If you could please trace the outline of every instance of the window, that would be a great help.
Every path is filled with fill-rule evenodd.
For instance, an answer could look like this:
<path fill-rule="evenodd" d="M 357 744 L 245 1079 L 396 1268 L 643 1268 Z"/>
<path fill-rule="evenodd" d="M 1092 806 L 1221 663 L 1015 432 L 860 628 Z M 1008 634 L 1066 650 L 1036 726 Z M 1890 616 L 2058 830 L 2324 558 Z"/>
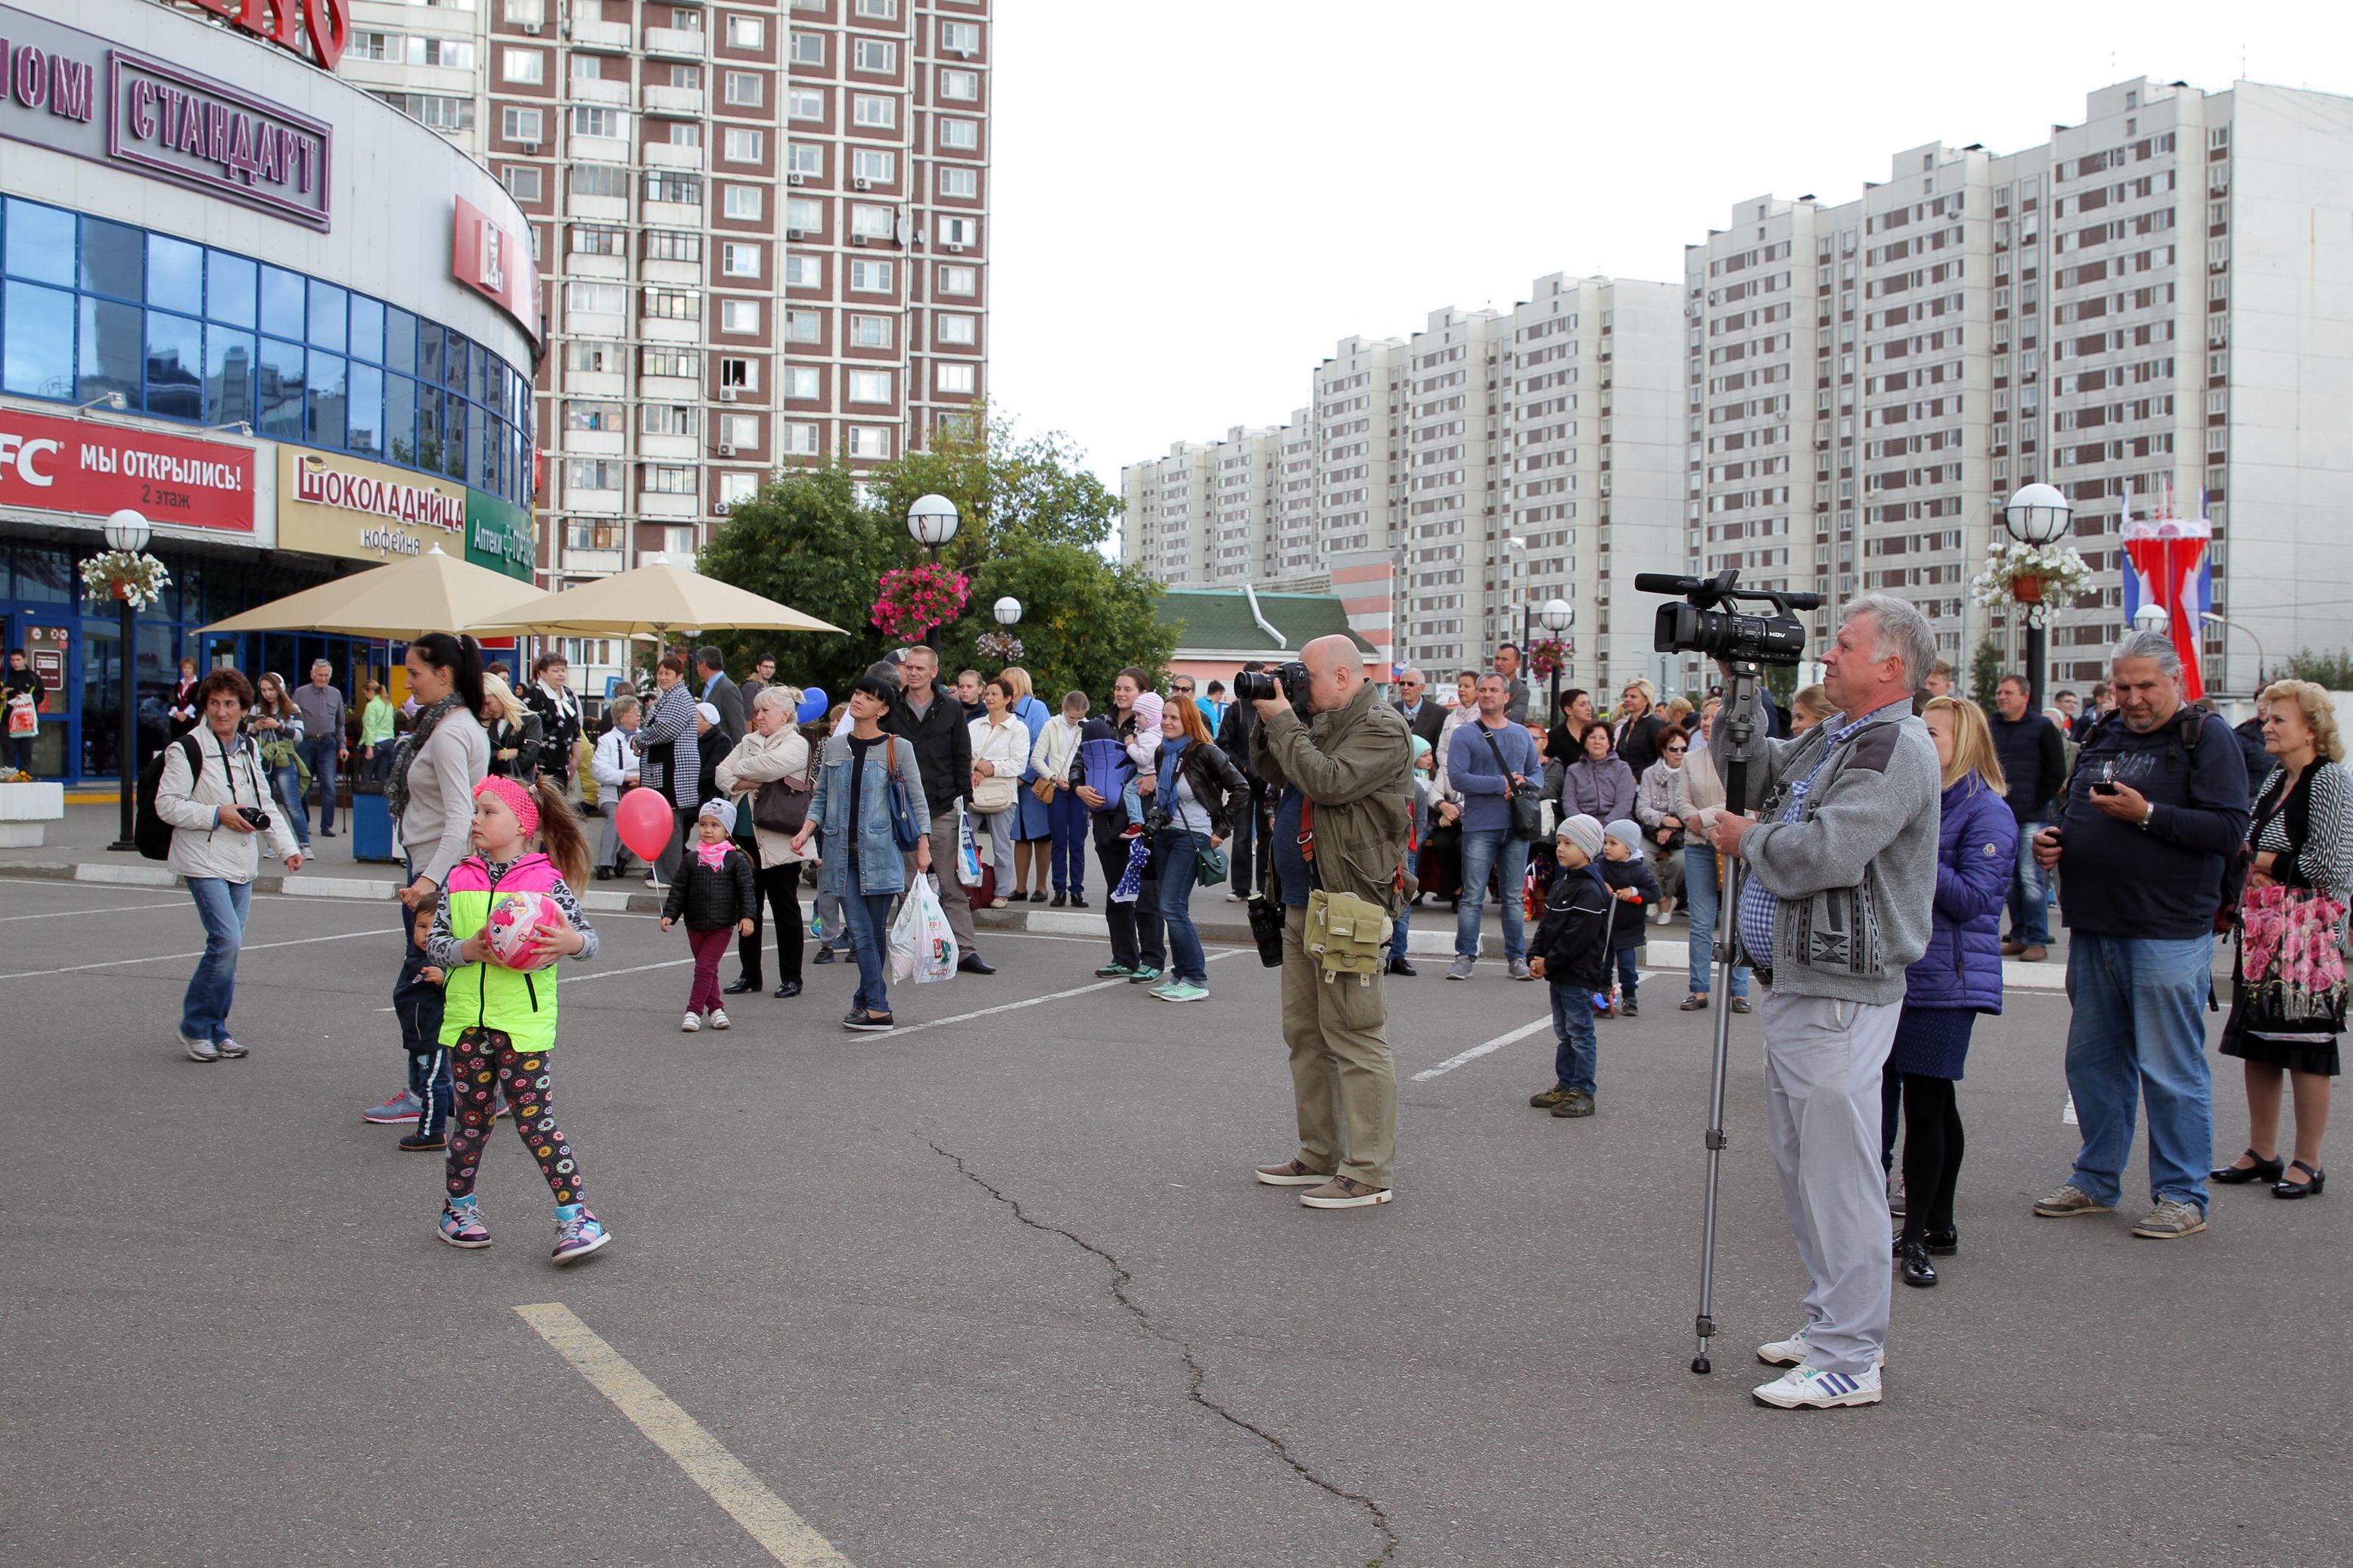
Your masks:
<path fill-rule="evenodd" d="M 856 346 L 886 349 L 892 346 L 892 319 L 887 316 L 855 314 L 850 317 L 849 342 Z"/>
<path fill-rule="evenodd" d="M 892 374 L 886 371 L 852 371 L 849 376 L 849 399 L 851 403 L 887 404 L 892 402 Z"/>
<path fill-rule="evenodd" d="M 814 178 L 821 178 L 825 171 L 825 147 L 821 144 L 794 142 L 788 146 L 787 167 L 789 173 Z"/>
<path fill-rule="evenodd" d="M 890 293 L 893 286 L 893 264 L 887 261 L 853 260 L 850 264 L 849 288 L 852 291 Z"/>
<path fill-rule="evenodd" d="M 543 140 L 543 113 L 541 110 L 506 107 L 501 109 L 501 136 L 510 142 L 536 145 Z"/>
<path fill-rule="evenodd" d="M 690 495 L 698 493 L 697 470 L 691 467 L 675 466 L 653 466 L 647 472 L 647 488 L 651 493 Z"/>
<path fill-rule="evenodd" d="M 502 79 L 509 83 L 541 84 L 544 79 L 545 52 L 537 49 L 508 47 L 501 51 Z"/>
<path fill-rule="evenodd" d="M 625 138 L 628 134 L 628 111 L 609 107 L 595 105 L 575 105 L 572 110 L 572 131 L 575 135 L 608 138 Z"/>
<path fill-rule="evenodd" d="M 507 24 L 517 26 L 543 26 L 545 18 L 545 0 L 502 0 L 502 17 Z"/>
<path fill-rule="evenodd" d="M 641 348 L 641 370 L 645 375 L 691 378 L 699 375 L 701 351 L 691 348 L 649 344 Z"/>
<path fill-rule="evenodd" d="M 868 148 L 853 149 L 853 170 L 856 178 L 871 184 L 889 184 L 895 179 L 895 153 Z"/>
<path fill-rule="evenodd" d="M 501 172 L 501 179 L 512 198 L 520 204 L 536 204 L 542 200 L 543 190 L 543 171 L 535 165 L 505 166 Z"/>
<path fill-rule="evenodd" d="M 733 334 L 755 334 L 761 331 L 759 301 L 748 300 L 731 299 L 721 301 L 721 331 Z"/>
<path fill-rule="evenodd" d="M 817 456 L 819 451 L 820 426 L 814 423 L 779 423 L 777 429 L 777 438 L 780 450 L 786 454 L 797 456 Z"/>
<path fill-rule="evenodd" d="M 894 20 L 898 15 L 898 0 L 856 0 L 855 14 L 860 17 L 886 20 Z"/>
<path fill-rule="evenodd" d="M 757 50 L 765 47 L 765 21 L 761 17 L 730 14 L 726 19 L 726 41 L 729 47 Z"/>
<path fill-rule="evenodd" d="M 719 378 L 721 387 L 756 391 L 758 386 L 758 362 L 742 357 L 723 357 L 719 362 Z"/>
<path fill-rule="evenodd" d="M 701 316 L 701 295 L 699 289 L 649 286 L 643 292 L 644 316 L 652 319 L 699 321 Z"/>
<path fill-rule="evenodd" d="M 618 343 L 579 339 L 565 344 L 565 366 L 570 372 L 617 373 L 622 368 L 622 349 Z"/>
<path fill-rule="evenodd" d="M 471 70 L 476 63 L 475 45 L 470 40 L 418 36 L 407 38 L 407 63 L 414 65 L 438 66 L 448 68 Z"/>
<path fill-rule="evenodd" d="M 701 92 L 703 86 L 702 67 L 678 64 L 672 64 L 670 68 L 670 87 Z"/>
<path fill-rule="evenodd" d="M 729 162 L 756 164 L 763 161 L 765 154 L 765 135 L 761 130 L 729 127 L 724 132 L 723 147 L 724 159 Z"/>
<path fill-rule="evenodd" d="M 938 46 L 943 52 L 970 55 L 978 53 L 981 42 L 980 29 L 977 24 L 970 22 L 953 22 L 944 20 L 938 23 Z"/>
<path fill-rule="evenodd" d="M 621 487 L 621 463 L 607 460 L 573 458 L 566 461 L 567 488 L 574 490 L 618 490 Z"/>
<path fill-rule="evenodd" d="M 602 550 L 618 550 L 621 546 L 621 526 L 612 521 L 574 520 L 566 523 L 566 547 L 574 551 Z"/>
<path fill-rule="evenodd" d="M 575 54 L 571 59 L 571 75 L 574 79 L 600 79 L 602 73 L 602 61 L 598 56 L 588 54 Z"/>
<path fill-rule="evenodd" d="M 961 165 L 941 165 L 938 170 L 938 195 L 944 198 L 977 199 L 977 170 Z"/>
<path fill-rule="evenodd" d="M 733 471 L 718 474 L 718 500 L 720 507 L 726 509 L 749 500 L 758 492 L 758 476 L 748 472 Z"/>
<path fill-rule="evenodd" d="M 824 288 L 824 270 L 822 258 L 802 255 L 787 255 L 784 263 L 784 282 L 786 287 Z"/>
<path fill-rule="evenodd" d="M 978 225 L 976 220 L 969 217 L 943 216 L 938 219 L 938 238 L 943 247 L 963 247 L 978 244 Z"/>
<path fill-rule="evenodd" d="M 688 405 L 648 404 L 641 408 L 641 428 L 649 435 L 695 436 L 700 429 L 699 408 Z"/>
<path fill-rule="evenodd" d="M 976 318 L 962 314 L 941 314 L 934 319 L 934 333 L 936 343 L 949 345 L 973 345 L 976 340 Z"/>
<path fill-rule="evenodd" d="M 879 39 L 860 38 L 855 40 L 854 68 L 859 71 L 879 74 L 896 74 L 896 43 Z"/>
<path fill-rule="evenodd" d="M 895 216 L 892 208 L 872 204 L 852 203 L 850 209 L 850 231 L 853 236 L 872 239 L 889 240 L 893 237 L 895 230 Z"/>
<path fill-rule="evenodd" d="M 646 200 L 699 205 L 702 198 L 702 181 L 699 175 L 666 171 L 649 171 L 646 179 Z"/>
<path fill-rule="evenodd" d="M 432 129 L 446 132 L 472 130 L 474 123 L 474 100 L 471 97 L 461 98 L 430 94 L 406 94 L 396 92 L 375 92 L 375 96 L 409 117 Z"/>
<path fill-rule="evenodd" d="M 938 291 L 941 295 L 971 296 L 977 293 L 977 269 L 968 266 L 943 266 L 939 268 Z"/>
<path fill-rule="evenodd" d="M 645 257 L 649 261 L 668 261 L 699 264 L 702 257 L 702 236 L 698 233 L 676 230 L 653 229 L 646 232 Z"/>
<path fill-rule="evenodd" d="M 790 342 L 814 344 L 821 342 L 823 335 L 823 313 L 817 310 L 787 310 L 786 337 Z"/>
<path fill-rule="evenodd" d="M 617 227 L 587 225 L 573 225 L 570 230 L 570 249 L 575 254 L 611 256 L 626 255 L 626 231 Z"/>
<path fill-rule="evenodd" d="M 977 101 L 979 98 L 979 78 L 977 72 L 943 68 L 938 75 L 939 97 L 944 100 L 960 101 Z"/>
<path fill-rule="evenodd" d="M 854 458 L 887 459 L 892 456 L 892 432 L 890 426 L 852 426 L 849 433 L 849 456 Z"/>
<path fill-rule="evenodd" d="M 944 395 L 972 395 L 976 389 L 976 367 L 970 363 L 941 363 L 936 366 L 935 385 L 938 392 Z"/>
<path fill-rule="evenodd" d="M 662 531 L 665 552 L 674 559 L 691 563 L 695 556 L 697 530 L 691 525 L 664 527 Z"/>
<path fill-rule="evenodd" d="M 736 447 L 740 451 L 750 451 L 760 446 L 758 416 L 733 414 L 722 416 L 720 439 L 723 444 Z"/>
<path fill-rule="evenodd" d="M 729 242 L 722 245 L 722 271 L 728 277 L 756 279 L 762 275 L 761 247 L 755 244 Z"/>
<path fill-rule="evenodd" d="M 723 98 L 728 105 L 757 107 L 765 103 L 765 76 L 755 72 L 730 70 L 724 73 Z"/>
<path fill-rule="evenodd" d="M 788 230 L 816 235 L 823 232 L 825 203 L 807 198 L 788 198 L 786 203 L 786 221 Z"/>
<path fill-rule="evenodd" d="M 826 60 L 825 37 L 821 34 L 796 31 L 790 35 L 788 57 L 791 63 L 798 65 L 823 66 Z"/>
<path fill-rule="evenodd" d="M 886 130 L 895 129 L 897 100 L 892 97 L 875 94 L 855 94 L 853 98 L 853 123 L 859 127 Z"/>
<path fill-rule="evenodd" d="M 702 129 L 700 123 L 690 121 L 670 121 L 668 127 L 668 142 L 675 146 L 701 147 L 702 143 Z"/>
<path fill-rule="evenodd" d="M 350 57 L 357 59 L 377 61 L 398 61 L 405 58 L 405 47 L 399 35 L 369 30 L 359 30 L 353 33 L 347 50 Z"/>
<path fill-rule="evenodd" d="M 620 315 L 626 310 L 626 290 L 621 284 L 572 280 L 565 285 L 565 307 L 569 312 Z"/>
<path fill-rule="evenodd" d="M 763 215 L 763 192 L 760 186 L 730 184 L 723 187 L 723 215 L 730 219 L 751 221 L 759 219 Z"/>
<path fill-rule="evenodd" d="M 958 119 L 944 119 L 939 121 L 939 144 L 943 150 L 969 152 L 977 150 L 979 140 L 978 121 Z"/>
<path fill-rule="evenodd" d="M 794 87 L 787 89 L 787 117 L 794 121 L 822 121 L 826 117 L 826 105 L 825 95 L 821 90 Z"/>
<path fill-rule="evenodd" d="M 813 367 L 787 366 L 782 373 L 784 395 L 788 400 L 817 400 L 820 395 L 819 371 Z"/>

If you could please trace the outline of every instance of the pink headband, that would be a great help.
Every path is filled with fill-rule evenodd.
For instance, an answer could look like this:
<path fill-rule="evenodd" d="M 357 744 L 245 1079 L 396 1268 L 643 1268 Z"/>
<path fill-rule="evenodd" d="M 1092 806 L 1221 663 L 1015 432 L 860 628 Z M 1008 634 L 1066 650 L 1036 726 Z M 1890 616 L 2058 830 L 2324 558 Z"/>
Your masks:
<path fill-rule="evenodd" d="M 495 795 L 509 807 L 517 818 L 525 836 L 536 833 L 540 825 L 540 815 L 529 790 L 512 778 L 502 776 L 488 776 L 478 785 L 472 794 L 477 800 L 486 793 Z"/>

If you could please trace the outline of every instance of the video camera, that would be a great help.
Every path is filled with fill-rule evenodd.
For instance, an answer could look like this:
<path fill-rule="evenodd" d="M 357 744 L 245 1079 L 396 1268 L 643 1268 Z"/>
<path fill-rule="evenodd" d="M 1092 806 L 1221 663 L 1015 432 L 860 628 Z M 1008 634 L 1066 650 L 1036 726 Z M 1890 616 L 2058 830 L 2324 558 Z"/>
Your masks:
<path fill-rule="evenodd" d="M 1293 659 L 1269 671 L 1239 671 L 1232 683 L 1234 699 L 1239 701 L 1286 700 L 1303 721 L 1310 717 L 1309 702 L 1310 673 L 1303 662 Z"/>
<path fill-rule="evenodd" d="M 1661 605 L 1655 620 L 1653 647 L 1657 652 L 1692 652 L 1734 663 L 1793 666 L 1800 662 L 1805 646 L 1805 628 L 1791 612 L 1820 607 L 1822 595 L 1774 589 L 1746 589 L 1736 586 L 1737 571 L 1727 568 L 1712 579 L 1662 574 L 1637 574 L 1634 584 L 1639 592 L 1682 595 L 1684 603 Z M 1743 600 L 1769 602 L 1772 615 L 1746 615 L 1716 606 Z"/>

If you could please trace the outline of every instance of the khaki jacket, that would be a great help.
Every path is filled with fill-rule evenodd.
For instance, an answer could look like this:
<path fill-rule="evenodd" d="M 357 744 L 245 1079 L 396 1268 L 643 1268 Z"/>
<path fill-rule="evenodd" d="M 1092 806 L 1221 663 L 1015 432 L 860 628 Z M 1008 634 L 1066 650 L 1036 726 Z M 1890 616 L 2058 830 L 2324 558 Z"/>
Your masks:
<path fill-rule="evenodd" d="M 1314 868 L 1322 887 L 1367 899 L 1392 915 L 1418 890 L 1408 865 L 1401 898 L 1396 876 L 1406 861 L 1411 817 L 1411 733 L 1405 720 L 1368 681 L 1344 708 L 1315 715 L 1311 729 L 1286 709 L 1257 726 L 1250 742 L 1251 771 L 1276 792 L 1294 784 L 1314 805 Z"/>

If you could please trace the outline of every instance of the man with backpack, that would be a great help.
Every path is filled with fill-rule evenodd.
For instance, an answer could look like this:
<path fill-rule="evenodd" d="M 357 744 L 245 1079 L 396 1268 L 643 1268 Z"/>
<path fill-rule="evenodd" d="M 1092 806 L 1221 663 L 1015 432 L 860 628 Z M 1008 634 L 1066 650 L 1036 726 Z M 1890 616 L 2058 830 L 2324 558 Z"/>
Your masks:
<path fill-rule="evenodd" d="M 2211 1084 L 2201 1008 L 2211 996 L 2214 921 L 2236 891 L 2229 886 L 2251 813 L 2244 765 L 2227 722 L 2182 700 L 2180 660 L 2167 633 L 2130 632 L 2114 648 L 2110 689 L 2116 708 L 2087 734 L 2055 821 L 2034 837 L 2036 862 L 2063 879 L 2062 913 L 2070 932 L 2067 988 L 2073 1005 L 2065 1068 L 2084 1141 L 2072 1176 L 2033 1207 L 2044 1218 L 2112 1213 L 2121 1197 L 2120 1179 L 2133 1145 L 2137 1103 L 2147 1105 L 2152 1210 L 2132 1228 L 2136 1237 L 2169 1240 L 2204 1231 L 2212 1148 Z"/>

